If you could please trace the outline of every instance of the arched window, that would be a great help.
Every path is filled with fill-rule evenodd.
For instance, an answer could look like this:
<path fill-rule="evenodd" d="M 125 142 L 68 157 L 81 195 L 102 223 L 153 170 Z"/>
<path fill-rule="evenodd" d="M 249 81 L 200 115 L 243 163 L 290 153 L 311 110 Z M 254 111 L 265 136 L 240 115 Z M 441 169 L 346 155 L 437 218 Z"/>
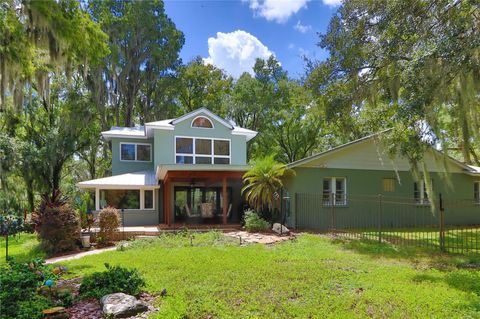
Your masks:
<path fill-rule="evenodd" d="M 197 116 L 192 122 L 191 126 L 197 128 L 213 128 L 213 124 L 211 120 L 209 118 L 202 116 Z"/>

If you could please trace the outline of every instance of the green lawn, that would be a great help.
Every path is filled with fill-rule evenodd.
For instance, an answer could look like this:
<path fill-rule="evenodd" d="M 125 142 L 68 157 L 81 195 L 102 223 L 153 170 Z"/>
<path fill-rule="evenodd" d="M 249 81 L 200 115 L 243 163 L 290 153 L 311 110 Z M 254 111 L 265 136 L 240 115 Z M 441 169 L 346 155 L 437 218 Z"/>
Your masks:
<path fill-rule="evenodd" d="M 45 253 L 39 248 L 39 244 L 36 238 L 35 234 L 21 233 L 14 236 L 9 236 L 9 255 L 19 261 L 28 261 L 34 258 L 41 257 L 45 257 Z M 6 241 L 4 237 L 0 237 L 0 264 L 5 263 L 5 255 Z"/>
<path fill-rule="evenodd" d="M 360 241 L 336 241 L 316 235 L 302 235 L 295 241 L 269 246 L 258 245 L 238 246 L 237 241 L 225 240 L 221 234 L 210 233 L 195 236 L 192 247 L 189 237 L 172 236 L 146 241 L 137 241 L 126 249 L 87 257 L 67 263 L 73 277 L 104 269 L 104 262 L 138 268 L 147 280 L 147 290 L 155 293 L 166 287 L 168 296 L 158 299 L 160 311 L 154 318 L 342 318 L 360 317 L 391 318 L 451 318 L 480 317 L 480 273 L 476 270 L 464 269 L 456 266 L 478 260 L 464 256 L 431 255 L 417 250 L 406 249 L 399 250 L 391 245 Z"/>
<path fill-rule="evenodd" d="M 380 238 L 385 241 L 396 244 L 427 248 L 438 252 L 440 248 L 439 232 L 438 228 L 413 228 L 405 229 L 399 228 L 397 229 L 383 229 L 380 234 L 377 229 L 361 230 L 352 230 L 341 235 L 348 238 L 351 237 L 359 237 L 376 241 Z M 465 227 L 463 228 L 447 228 L 445 231 L 445 247 L 448 252 L 453 253 L 460 253 L 475 252 L 480 253 L 480 228 L 476 227 Z"/>

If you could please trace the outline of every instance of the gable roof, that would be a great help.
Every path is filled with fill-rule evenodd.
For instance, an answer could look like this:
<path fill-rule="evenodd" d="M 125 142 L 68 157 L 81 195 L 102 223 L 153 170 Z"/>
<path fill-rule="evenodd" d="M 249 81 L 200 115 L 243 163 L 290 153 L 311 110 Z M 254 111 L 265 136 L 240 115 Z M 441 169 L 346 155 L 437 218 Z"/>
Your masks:
<path fill-rule="evenodd" d="M 294 168 L 311 162 L 322 158 L 335 153 L 342 150 L 347 149 L 355 145 L 361 144 L 372 140 L 376 138 L 381 134 L 387 131 L 383 131 L 381 132 L 375 133 L 353 141 L 346 143 L 330 149 L 310 156 L 296 161 L 286 165 L 290 168 Z M 444 153 L 438 150 L 431 146 L 431 150 L 437 155 L 444 156 L 447 160 L 460 168 L 465 172 L 471 174 L 480 174 L 480 168 L 471 165 L 467 165 Z"/>
<path fill-rule="evenodd" d="M 153 130 L 157 129 L 164 130 L 174 130 L 176 124 L 197 116 L 203 114 L 212 118 L 229 129 L 233 135 L 242 135 L 246 136 L 246 141 L 253 139 L 258 133 L 255 131 L 233 125 L 233 124 L 215 114 L 206 108 L 203 107 L 174 119 L 167 119 L 158 121 L 148 122 L 144 126 L 126 127 L 120 127 L 114 126 L 109 131 L 105 131 L 101 133 L 104 138 L 108 140 L 115 137 L 126 138 L 141 138 L 145 139 L 153 136 Z"/>
<path fill-rule="evenodd" d="M 353 141 L 337 146 L 325 151 L 317 153 L 299 160 L 295 161 L 291 163 L 287 164 L 288 167 L 293 168 L 310 162 L 320 158 L 324 156 L 325 155 L 330 154 L 353 145 L 369 140 L 374 137 L 380 134 L 381 133 L 375 133 Z"/>
<path fill-rule="evenodd" d="M 186 114 L 173 120 L 170 124 L 175 125 L 188 119 L 193 118 L 203 113 L 211 117 L 229 129 L 233 130 L 234 126 L 230 123 L 224 119 L 215 114 L 209 110 L 203 107 L 196 110 Z"/>

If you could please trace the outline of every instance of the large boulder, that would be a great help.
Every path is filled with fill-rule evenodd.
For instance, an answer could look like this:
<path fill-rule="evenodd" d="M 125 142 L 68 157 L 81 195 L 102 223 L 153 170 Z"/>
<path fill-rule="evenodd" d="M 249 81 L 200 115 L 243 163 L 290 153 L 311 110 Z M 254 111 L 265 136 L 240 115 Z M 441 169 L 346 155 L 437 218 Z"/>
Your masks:
<path fill-rule="evenodd" d="M 285 235 L 289 234 L 290 230 L 285 226 L 279 223 L 274 223 L 272 227 L 272 231 L 280 235 Z"/>
<path fill-rule="evenodd" d="M 148 310 L 148 306 L 144 303 L 138 300 L 133 296 L 122 293 L 115 293 L 101 297 L 100 302 L 104 315 L 109 318 L 111 317 L 116 318 L 125 318 L 133 316 L 139 313 L 144 312 Z"/>

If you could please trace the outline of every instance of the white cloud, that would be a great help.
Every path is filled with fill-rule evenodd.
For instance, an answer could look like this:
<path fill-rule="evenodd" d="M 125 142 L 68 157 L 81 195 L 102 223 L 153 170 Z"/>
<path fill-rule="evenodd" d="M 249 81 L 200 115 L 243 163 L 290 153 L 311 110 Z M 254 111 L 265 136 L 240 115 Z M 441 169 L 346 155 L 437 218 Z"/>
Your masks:
<path fill-rule="evenodd" d="M 312 26 L 310 25 L 302 25 L 300 20 L 296 22 L 298 23 L 294 25 L 294 29 L 300 32 L 301 33 L 306 33 L 312 29 Z"/>
<path fill-rule="evenodd" d="M 210 37 L 208 40 L 208 47 L 209 57 L 204 59 L 204 63 L 212 64 L 224 70 L 229 74 L 236 78 L 238 78 L 242 73 L 247 72 L 253 74 L 253 67 L 257 58 L 266 59 L 273 55 L 271 51 L 253 35 L 247 32 L 240 30 L 228 33 L 217 32 L 216 37 Z"/>
<path fill-rule="evenodd" d="M 322 0 L 323 4 L 327 5 L 328 6 L 333 7 L 340 6 L 343 2 L 343 0 Z"/>
<path fill-rule="evenodd" d="M 248 2 L 250 7 L 254 12 L 256 14 L 263 17 L 269 21 L 275 21 L 279 23 L 284 23 L 289 19 L 291 15 L 295 14 L 302 8 L 306 7 L 308 0 L 243 0 L 244 2 Z M 331 0 L 322 0 L 325 1 L 333 1 Z"/>

